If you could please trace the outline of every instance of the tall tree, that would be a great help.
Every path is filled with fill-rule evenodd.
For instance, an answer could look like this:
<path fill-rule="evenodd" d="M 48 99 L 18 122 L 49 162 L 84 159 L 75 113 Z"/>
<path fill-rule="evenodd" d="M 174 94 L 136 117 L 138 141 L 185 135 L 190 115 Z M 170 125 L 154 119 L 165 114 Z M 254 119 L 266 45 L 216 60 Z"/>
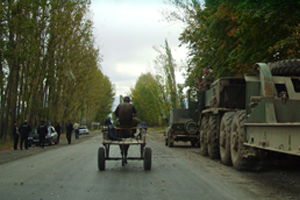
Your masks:
<path fill-rule="evenodd" d="M 166 77 L 164 81 L 165 81 L 166 88 L 171 102 L 172 108 L 177 108 L 178 106 L 178 94 L 176 82 L 175 71 L 177 67 L 175 60 L 172 55 L 172 53 L 168 43 L 166 39 L 165 41 L 165 46 L 161 47 L 164 51 L 164 52 L 160 49 L 155 47 L 155 49 L 159 54 L 154 61 L 157 71 L 163 76 L 161 77 Z"/>
<path fill-rule="evenodd" d="M 1 36 L 0 41 L 1 92 L 0 135 L 1 139 L 6 139 L 13 121 L 26 119 L 35 127 L 40 119 L 60 122 L 64 123 L 64 119 L 80 120 L 84 119 L 86 123 L 96 120 L 103 120 L 110 112 L 114 94 L 114 87 L 106 76 L 102 74 L 100 65 L 101 59 L 99 52 L 94 46 L 95 42 L 93 36 L 93 23 L 85 16 L 89 12 L 90 0 L 64 1 L 33 0 L 29 2 L 25 0 L 8 0 L 1 2 L 0 9 L 1 18 L 0 29 Z"/>
<path fill-rule="evenodd" d="M 138 117 L 141 121 L 146 121 L 149 125 L 154 126 L 158 126 L 164 124 L 164 120 L 167 116 L 171 106 L 170 102 L 166 99 L 166 95 L 164 90 L 162 90 L 160 85 L 156 78 L 152 74 L 148 73 L 146 74 L 142 74 L 138 79 L 136 83 L 134 88 L 131 88 L 131 93 L 132 101 L 137 109 Z"/>
<path fill-rule="evenodd" d="M 180 37 L 181 42 L 187 44 L 189 51 L 188 77 L 186 84 L 190 86 L 195 85 L 195 81 L 201 74 L 202 68 L 207 67 L 213 70 L 214 75 L 216 78 L 224 76 L 240 76 L 244 73 L 251 70 L 254 62 L 270 62 L 283 59 L 297 58 L 299 55 L 298 47 L 299 41 L 299 18 L 300 14 L 299 9 L 300 1 L 282 0 L 253 1 L 247 0 L 240 1 L 236 0 L 205 0 L 205 7 L 197 0 L 182 1 L 180 0 L 171 0 L 171 2 L 179 10 L 170 14 L 169 19 L 174 20 L 181 20 L 186 23 L 186 27 Z"/>

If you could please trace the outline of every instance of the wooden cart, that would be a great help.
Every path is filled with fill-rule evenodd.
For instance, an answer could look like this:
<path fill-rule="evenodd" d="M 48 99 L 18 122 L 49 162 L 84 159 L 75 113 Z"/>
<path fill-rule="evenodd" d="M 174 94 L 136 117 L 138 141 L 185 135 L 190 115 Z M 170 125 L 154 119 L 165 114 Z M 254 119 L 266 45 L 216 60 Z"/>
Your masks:
<path fill-rule="evenodd" d="M 122 141 L 112 140 L 108 138 L 108 128 L 106 127 L 102 127 L 102 132 L 103 138 L 102 142 L 103 146 L 99 147 L 98 152 L 98 167 L 100 171 L 104 171 L 105 169 L 105 162 L 109 160 L 122 160 L 122 166 L 124 166 L 127 162 L 127 160 L 143 160 L 144 168 L 146 170 L 150 170 L 151 168 L 151 161 L 152 153 L 151 148 L 147 147 L 145 147 L 146 145 L 146 131 L 145 129 L 140 129 L 140 127 L 126 128 L 115 128 L 116 130 L 116 135 L 122 135 L 122 132 L 128 132 L 129 130 L 130 134 L 134 129 L 139 129 L 140 133 L 136 133 L 134 137 L 124 138 L 122 138 Z M 127 157 L 124 153 L 129 146 L 131 146 L 132 145 L 139 145 L 140 147 L 140 157 Z M 121 157 L 110 157 L 109 150 L 110 152 L 110 146 L 112 145 L 116 145 L 120 146 L 121 152 Z"/>

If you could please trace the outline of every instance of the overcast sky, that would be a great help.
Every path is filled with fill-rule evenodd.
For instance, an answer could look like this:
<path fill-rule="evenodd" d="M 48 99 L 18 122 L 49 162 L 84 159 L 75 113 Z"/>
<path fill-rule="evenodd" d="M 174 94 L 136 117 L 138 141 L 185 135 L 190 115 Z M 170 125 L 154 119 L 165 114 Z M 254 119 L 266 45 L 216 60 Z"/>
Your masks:
<path fill-rule="evenodd" d="M 91 8 L 93 15 L 93 19 L 95 30 L 96 44 L 100 49 L 100 53 L 103 57 L 102 66 L 103 73 L 108 76 L 110 80 L 115 86 L 116 92 L 116 96 L 128 94 L 135 85 L 138 78 L 142 73 L 153 72 L 153 62 L 158 54 L 153 48 L 153 46 L 165 45 L 164 44 L 166 38 L 171 48 L 172 54 L 178 64 L 186 58 L 186 49 L 182 47 L 178 47 L 179 43 L 178 38 L 183 29 L 183 24 L 179 22 L 175 23 L 170 23 L 165 20 L 161 13 L 165 9 L 169 8 L 174 9 L 174 7 L 164 4 L 164 0 L 92 0 Z M 184 81 L 179 72 L 177 74 L 177 81 L 182 84 Z"/>

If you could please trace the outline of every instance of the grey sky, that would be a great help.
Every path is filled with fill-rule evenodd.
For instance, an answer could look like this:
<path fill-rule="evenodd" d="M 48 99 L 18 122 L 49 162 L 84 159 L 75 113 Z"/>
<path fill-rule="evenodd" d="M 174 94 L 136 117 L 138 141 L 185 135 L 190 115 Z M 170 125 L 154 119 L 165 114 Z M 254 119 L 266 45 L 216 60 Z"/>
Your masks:
<path fill-rule="evenodd" d="M 178 63 L 186 58 L 186 49 L 178 47 L 179 43 L 178 38 L 183 29 L 183 24 L 179 23 L 170 23 L 166 22 L 160 12 L 164 9 L 168 8 L 174 8 L 164 4 L 162 0 L 92 0 L 91 9 L 93 13 L 93 19 L 97 44 L 100 49 L 100 54 L 103 55 L 102 69 L 105 75 L 107 75 L 116 88 L 116 96 L 128 94 L 131 87 L 134 87 L 136 81 L 141 74 L 151 71 L 151 66 L 153 66 L 153 61 L 158 54 L 153 48 L 153 46 L 163 45 L 166 38 L 172 50 L 172 54 Z M 178 82 L 183 82 L 183 78 L 177 72 Z"/>

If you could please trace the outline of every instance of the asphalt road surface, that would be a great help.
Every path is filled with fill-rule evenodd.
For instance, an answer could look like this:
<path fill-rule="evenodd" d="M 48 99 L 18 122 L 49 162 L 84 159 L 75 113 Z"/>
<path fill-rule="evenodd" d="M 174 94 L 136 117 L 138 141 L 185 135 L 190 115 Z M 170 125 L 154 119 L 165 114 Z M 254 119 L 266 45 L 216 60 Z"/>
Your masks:
<path fill-rule="evenodd" d="M 143 161 L 128 161 L 128 164 L 122 167 L 121 161 L 106 161 L 106 171 L 98 171 L 97 156 L 98 149 L 101 145 L 101 134 L 83 142 L 69 145 L 64 145 L 60 148 L 56 148 L 0 165 L 0 200 L 35 199 L 42 200 L 55 199 L 99 199 L 103 200 L 128 199 L 147 199 L 152 200 L 156 199 L 189 200 L 199 199 L 208 200 L 243 200 L 254 199 L 258 200 L 296 199 L 288 194 L 279 192 L 279 189 L 269 185 L 259 176 L 251 173 L 235 171 L 232 167 L 223 166 L 217 161 L 199 156 L 199 149 L 193 148 L 188 144 L 184 144 L 171 148 L 165 147 L 162 134 L 148 134 L 147 144 L 152 150 L 152 167 L 150 171 L 144 171 Z M 137 146 L 131 146 L 129 150 L 129 156 L 137 156 L 141 153 Z M 111 146 L 111 156 L 120 156 L 120 151 L 118 146 Z"/>

